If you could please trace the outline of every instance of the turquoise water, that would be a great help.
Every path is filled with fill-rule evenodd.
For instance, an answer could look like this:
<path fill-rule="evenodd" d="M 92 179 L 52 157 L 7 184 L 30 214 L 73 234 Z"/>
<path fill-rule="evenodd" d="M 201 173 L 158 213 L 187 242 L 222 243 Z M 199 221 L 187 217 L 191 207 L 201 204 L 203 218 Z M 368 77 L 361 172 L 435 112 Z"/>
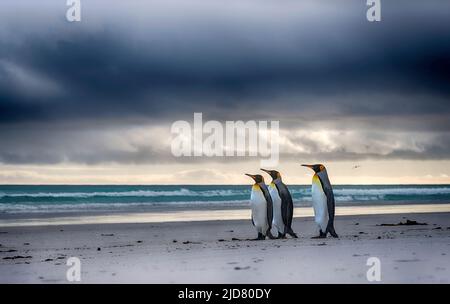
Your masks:
<path fill-rule="evenodd" d="M 178 208 L 196 209 L 246 207 L 250 194 L 250 186 L 205 186 L 137 186 L 116 185 L 112 186 L 0 186 L 0 215 L 15 214 L 39 213 L 84 212 L 140 212 L 154 210 L 170 210 Z M 353 185 L 343 186 L 335 185 L 334 189 L 337 205 L 362 205 L 436 203 L 450 203 L 450 185 Z M 288 186 L 293 196 L 295 206 L 309 206 L 311 202 L 311 195 L 310 186 L 300 185 Z"/>

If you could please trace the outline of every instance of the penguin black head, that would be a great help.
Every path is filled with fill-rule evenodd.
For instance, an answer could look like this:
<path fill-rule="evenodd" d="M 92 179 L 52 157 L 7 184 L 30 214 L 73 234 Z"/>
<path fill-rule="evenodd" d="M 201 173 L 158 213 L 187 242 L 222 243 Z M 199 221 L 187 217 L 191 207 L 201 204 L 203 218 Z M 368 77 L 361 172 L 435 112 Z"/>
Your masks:
<path fill-rule="evenodd" d="M 302 164 L 302 166 L 307 167 L 311 169 L 316 173 L 318 173 L 326 170 L 325 166 L 321 164 L 317 164 L 311 165 Z"/>
<path fill-rule="evenodd" d="M 252 178 L 255 182 L 255 183 L 259 184 L 257 183 L 264 183 L 264 179 L 262 175 L 257 174 L 257 175 L 248 174 L 244 174 Z"/>
<path fill-rule="evenodd" d="M 281 178 L 281 176 L 279 172 L 275 170 L 270 170 L 262 169 L 261 167 L 261 170 L 267 173 L 271 176 L 273 180 L 280 178 Z"/>

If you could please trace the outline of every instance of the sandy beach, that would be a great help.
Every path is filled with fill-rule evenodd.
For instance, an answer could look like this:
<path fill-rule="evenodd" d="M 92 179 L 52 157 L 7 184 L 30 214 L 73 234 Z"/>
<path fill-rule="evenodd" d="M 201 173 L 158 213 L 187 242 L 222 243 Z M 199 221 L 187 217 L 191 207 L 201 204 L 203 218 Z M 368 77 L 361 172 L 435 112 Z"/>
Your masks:
<path fill-rule="evenodd" d="M 69 225 L 56 222 L 51 225 L 25 226 L 4 225 L 0 227 L 0 283 L 66 283 L 66 262 L 69 257 L 78 257 L 81 262 L 81 283 L 368 283 L 366 273 L 369 268 L 366 264 L 368 257 L 378 257 L 381 263 L 381 283 L 450 283 L 450 212 L 440 212 L 412 213 L 368 214 L 340 215 L 336 222 L 336 230 L 340 235 L 340 239 L 311 239 L 315 234 L 315 225 L 309 215 L 294 218 L 293 229 L 301 235 L 299 239 L 252 241 L 256 234 L 249 220 L 245 219 L 182 221 L 184 222 L 106 223 Z M 421 225 L 396 225 L 407 220 L 416 221 Z"/>

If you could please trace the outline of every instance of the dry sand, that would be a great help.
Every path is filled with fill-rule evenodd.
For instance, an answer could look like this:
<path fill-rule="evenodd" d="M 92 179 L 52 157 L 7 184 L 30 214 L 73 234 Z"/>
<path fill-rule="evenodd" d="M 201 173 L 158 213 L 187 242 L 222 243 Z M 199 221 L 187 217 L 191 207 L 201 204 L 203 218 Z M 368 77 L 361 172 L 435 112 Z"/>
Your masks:
<path fill-rule="evenodd" d="M 450 283 L 450 212 L 434 213 L 350 215 L 337 217 L 336 230 L 340 235 L 340 239 L 310 239 L 317 231 L 311 217 L 295 218 L 293 228 L 300 235 L 299 239 L 252 241 L 245 239 L 254 238 L 256 234 L 249 220 L 196 221 L 190 222 L 97 224 L 0 227 L 0 283 L 66 283 L 67 259 L 72 256 L 81 259 L 81 283 L 368 283 L 366 273 L 369 268 L 366 264 L 368 257 L 378 257 L 381 262 L 381 283 Z M 380 224 L 405 222 L 408 218 L 428 225 L 398 226 L 379 226 Z"/>

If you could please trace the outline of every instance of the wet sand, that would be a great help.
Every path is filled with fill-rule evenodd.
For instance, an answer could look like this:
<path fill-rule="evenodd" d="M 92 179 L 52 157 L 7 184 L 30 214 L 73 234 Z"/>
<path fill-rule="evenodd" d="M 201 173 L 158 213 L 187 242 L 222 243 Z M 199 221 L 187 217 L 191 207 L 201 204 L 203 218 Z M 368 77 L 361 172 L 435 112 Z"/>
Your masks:
<path fill-rule="evenodd" d="M 29 226 L 65 225 L 92 224 L 113 224 L 144 223 L 153 223 L 207 221 L 238 220 L 245 220 L 250 219 L 251 211 L 247 208 L 241 209 L 211 210 L 181 210 L 161 211 L 138 213 L 87 215 L 82 213 L 62 216 L 55 214 L 37 217 L 31 214 L 17 218 L 0 217 L 0 227 Z M 450 214 L 450 204 L 416 204 L 412 205 L 391 205 L 369 206 L 339 206 L 336 210 L 336 216 L 361 215 L 392 214 L 436 213 L 446 212 Z M 313 209 L 310 207 L 296 207 L 294 210 L 294 217 L 298 218 L 303 217 L 313 217 Z"/>

